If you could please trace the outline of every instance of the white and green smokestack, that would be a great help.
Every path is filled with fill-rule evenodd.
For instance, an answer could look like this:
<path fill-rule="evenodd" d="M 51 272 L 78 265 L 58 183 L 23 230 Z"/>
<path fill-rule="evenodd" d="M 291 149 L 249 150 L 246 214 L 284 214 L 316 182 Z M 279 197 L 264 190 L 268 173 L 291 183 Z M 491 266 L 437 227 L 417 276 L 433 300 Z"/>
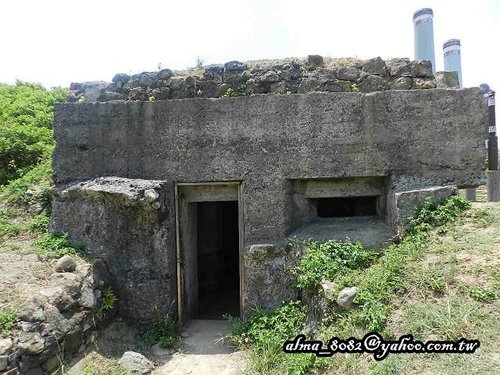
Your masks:
<path fill-rule="evenodd" d="M 454 71 L 458 72 L 459 84 L 460 87 L 463 87 L 462 75 L 461 60 L 461 45 L 460 40 L 456 39 L 450 39 L 443 44 L 444 66 L 444 71 Z"/>
<path fill-rule="evenodd" d="M 434 39 L 433 22 L 433 11 L 429 8 L 424 8 L 415 12 L 413 16 L 414 30 L 414 58 L 417 60 L 431 60 L 433 72 L 436 72 L 435 59 Z"/>

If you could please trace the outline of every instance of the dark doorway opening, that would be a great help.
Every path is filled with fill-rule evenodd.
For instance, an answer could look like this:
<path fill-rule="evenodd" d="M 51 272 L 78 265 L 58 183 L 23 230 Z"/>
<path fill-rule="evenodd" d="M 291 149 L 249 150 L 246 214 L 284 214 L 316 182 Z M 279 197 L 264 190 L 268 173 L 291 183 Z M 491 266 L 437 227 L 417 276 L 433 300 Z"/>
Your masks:
<path fill-rule="evenodd" d="M 328 198 L 323 198 L 317 199 L 317 216 L 324 218 L 333 217 L 369 216 L 377 215 L 377 196 L 363 196 L 361 197 L 350 197 Z"/>
<path fill-rule="evenodd" d="M 197 247 L 198 253 L 197 257 L 198 269 L 198 319 L 220 319 L 226 314 L 239 317 L 240 298 L 239 293 L 239 246 L 238 201 L 224 201 L 222 202 L 201 202 L 197 204 Z"/>

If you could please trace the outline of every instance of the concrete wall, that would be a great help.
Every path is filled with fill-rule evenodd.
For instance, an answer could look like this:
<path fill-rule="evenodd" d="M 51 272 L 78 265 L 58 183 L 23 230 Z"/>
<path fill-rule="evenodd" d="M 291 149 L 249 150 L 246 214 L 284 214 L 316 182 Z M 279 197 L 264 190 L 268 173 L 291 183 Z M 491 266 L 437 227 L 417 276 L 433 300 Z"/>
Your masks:
<path fill-rule="evenodd" d="M 443 185 L 476 186 L 484 181 L 483 170 L 486 155 L 482 143 L 486 136 L 487 111 L 480 89 L 442 90 L 387 91 L 368 94 L 354 93 L 317 93 L 290 95 L 262 95 L 247 97 L 212 99 L 189 99 L 149 102 L 70 103 L 57 106 L 54 130 L 57 144 L 54 156 L 54 173 L 57 186 L 103 176 L 116 176 L 136 179 L 168 181 L 161 209 L 165 216 L 154 223 L 170 236 L 151 248 L 150 257 L 163 254 L 159 262 L 173 261 L 175 250 L 170 234 L 175 233 L 173 187 L 174 182 L 242 181 L 242 194 L 244 213 L 244 246 L 247 250 L 252 244 L 282 241 L 300 222 L 300 218 L 311 214 L 304 211 L 289 215 L 298 207 L 293 198 L 295 181 L 321 178 L 372 177 L 386 182 L 384 190 L 389 200 L 399 191 Z M 78 240 L 83 235 L 79 227 L 85 220 L 85 214 L 78 213 L 82 203 L 74 201 L 60 202 L 57 198 L 54 207 L 54 229 L 67 231 Z M 147 241 L 148 235 L 138 234 L 137 247 L 129 248 L 120 243 L 124 256 L 142 252 L 140 241 Z M 114 222 L 107 241 L 123 232 L 124 228 Z M 269 298 L 251 299 L 253 305 L 268 304 Z M 392 206 L 387 204 L 388 215 L 395 216 Z M 252 294 L 252 285 L 246 285 L 246 294 Z M 97 246 L 98 238 L 89 245 Z M 74 210 L 76 217 L 69 217 Z"/>

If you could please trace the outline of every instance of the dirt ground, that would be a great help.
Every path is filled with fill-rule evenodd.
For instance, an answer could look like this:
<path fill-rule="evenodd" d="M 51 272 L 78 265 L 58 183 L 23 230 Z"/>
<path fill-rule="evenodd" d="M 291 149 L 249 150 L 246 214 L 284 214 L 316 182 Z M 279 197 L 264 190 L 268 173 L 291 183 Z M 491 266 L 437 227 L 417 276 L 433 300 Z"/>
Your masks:
<path fill-rule="evenodd" d="M 221 320 L 193 320 L 186 326 L 181 335 L 182 339 L 179 351 L 173 351 L 161 348 L 157 345 L 153 346 L 149 352 L 141 352 L 156 365 L 152 375 L 183 375 L 187 374 L 196 375 L 240 375 L 244 373 L 246 360 L 246 353 L 234 350 L 224 338 L 230 331 L 229 322 Z M 134 340 L 137 331 L 132 327 L 127 326 L 124 322 L 117 320 L 104 330 L 93 346 L 82 356 L 72 361 L 65 373 L 69 375 L 94 374 L 125 374 L 116 363 L 124 352 L 129 350 L 136 351 Z"/>
<path fill-rule="evenodd" d="M 19 252 L 0 246 L 0 307 L 5 308 L 15 308 L 21 304 L 30 294 L 48 285 L 48 278 L 53 271 L 53 266 L 51 262 L 41 261 L 37 255 Z"/>

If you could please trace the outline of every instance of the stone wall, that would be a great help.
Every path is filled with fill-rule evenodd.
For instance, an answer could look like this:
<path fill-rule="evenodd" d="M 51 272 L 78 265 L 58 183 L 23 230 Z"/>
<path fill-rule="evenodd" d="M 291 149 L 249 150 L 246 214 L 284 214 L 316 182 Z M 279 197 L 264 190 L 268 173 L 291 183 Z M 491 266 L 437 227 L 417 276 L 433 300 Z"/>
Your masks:
<path fill-rule="evenodd" d="M 111 83 L 100 82 L 71 83 L 68 100 L 72 102 L 79 101 L 90 101 L 132 100 L 145 101 L 190 98 L 216 98 L 224 96 L 240 96 L 271 93 L 278 94 L 289 94 L 315 92 L 371 92 L 389 90 L 429 89 L 438 88 L 459 88 L 457 72 L 439 72 L 433 76 L 431 64 L 428 60 L 411 61 L 404 58 L 396 58 L 385 61 L 378 57 L 367 60 L 349 59 L 328 59 L 313 54 L 306 59 L 286 59 L 281 61 L 243 62 L 233 61 L 220 65 L 212 65 L 175 73 L 169 69 L 130 75 L 119 73 L 113 78 Z"/>
<path fill-rule="evenodd" d="M 13 329 L 13 334 L 6 338 L 0 337 L 0 373 L 31 375 L 51 374 L 62 366 L 68 358 L 82 352 L 90 344 L 91 334 L 100 318 L 95 316 L 101 304 L 103 291 L 110 279 L 108 271 L 103 261 L 95 261 L 92 265 L 85 263 L 80 265 L 75 269 L 76 263 L 66 256 L 49 278 L 49 286 L 33 292 L 17 310 L 18 321 Z"/>

